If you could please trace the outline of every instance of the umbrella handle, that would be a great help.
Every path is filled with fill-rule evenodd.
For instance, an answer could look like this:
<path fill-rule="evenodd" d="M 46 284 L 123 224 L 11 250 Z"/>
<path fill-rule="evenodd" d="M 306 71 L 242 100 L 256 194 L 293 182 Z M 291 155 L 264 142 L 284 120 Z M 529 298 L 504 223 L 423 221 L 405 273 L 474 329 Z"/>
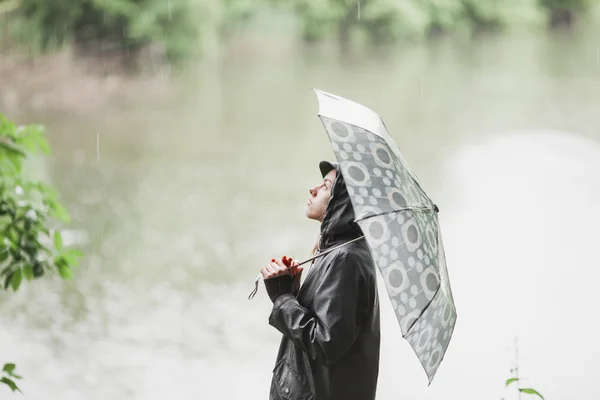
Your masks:
<path fill-rule="evenodd" d="M 342 247 L 359 240 L 364 239 L 364 235 L 359 237 L 332 248 L 308 259 L 292 267 L 287 268 L 288 272 L 292 268 L 300 266 L 326 255 L 335 250 Z M 256 294 L 259 286 L 259 282 L 262 278 L 262 274 L 259 274 L 255 281 L 255 286 L 252 292 L 249 295 L 247 299 L 252 300 Z"/>
<path fill-rule="evenodd" d="M 261 280 L 262 276 L 262 274 L 259 274 L 255 281 L 255 287 L 248 297 L 248 300 L 252 300 L 257 292 L 258 290 L 259 281 Z"/>
<path fill-rule="evenodd" d="M 255 282 L 255 286 L 253 290 L 248 297 L 249 300 L 253 299 L 256 294 L 258 290 L 260 280 L 264 278 L 263 277 L 262 274 L 259 274 L 256 279 Z M 301 263 L 296 266 L 293 266 L 295 267 L 299 266 L 309 261 L 310 260 L 308 260 Z M 288 271 L 293 267 L 287 267 Z"/>

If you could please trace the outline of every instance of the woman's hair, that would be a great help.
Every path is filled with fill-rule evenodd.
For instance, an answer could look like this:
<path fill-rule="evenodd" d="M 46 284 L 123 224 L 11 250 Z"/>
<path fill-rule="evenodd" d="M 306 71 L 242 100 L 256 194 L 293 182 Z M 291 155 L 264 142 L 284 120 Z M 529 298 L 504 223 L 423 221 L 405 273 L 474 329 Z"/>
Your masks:
<path fill-rule="evenodd" d="M 320 235 L 320 233 L 317 237 L 317 239 L 312 249 L 310 256 L 311 257 L 315 256 L 317 252 L 319 247 Z"/>

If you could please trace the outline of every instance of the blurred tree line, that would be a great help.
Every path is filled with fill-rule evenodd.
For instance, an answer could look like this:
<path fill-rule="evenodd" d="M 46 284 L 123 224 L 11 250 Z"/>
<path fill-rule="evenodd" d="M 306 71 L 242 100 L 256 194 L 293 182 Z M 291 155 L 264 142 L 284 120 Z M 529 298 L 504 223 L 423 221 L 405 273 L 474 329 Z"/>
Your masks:
<path fill-rule="evenodd" d="M 331 0 L 54 0 L 50 1 L 30 0 L 0 0 L 0 15 L 1 33 L 20 43 L 24 43 L 38 50 L 49 51 L 70 44 L 81 50 L 130 52 L 134 54 L 147 46 L 152 46 L 171 61 L 202 52 L 202 44 L 207 37 L 223 38 L 236 26 L 250 19 L 254 13 L 273 7 L 295 14 L 300 22 L 302 39 L 311 42 L 334 37 L 346 47 L 354 35 L 360 34 L 375 43 L 388 43 L 407 38 L 426 37 L 449 33 L 462 32 L 472 33 L 516 27 L 570 25 L 592 5 L 593 0 Z"/>
<path fill-rule="evenodd" d="M 560 25 L 569 25 L 592 5 L 592 0 L 408 0 L 295 0 L 295 11 L 301 17 L 304 39 L 309 41 L 321 39 L 335 33 L 343 46 L 347 43 L 354 32 L 361 31 L 373 43 L 392 42 L 406 38 L 427 37 L 450 33 L 460 32 L 475 33 L 483 31 L 498 30 L 514 27 L 527 27 L 549 25 L 553 27 Z"/>

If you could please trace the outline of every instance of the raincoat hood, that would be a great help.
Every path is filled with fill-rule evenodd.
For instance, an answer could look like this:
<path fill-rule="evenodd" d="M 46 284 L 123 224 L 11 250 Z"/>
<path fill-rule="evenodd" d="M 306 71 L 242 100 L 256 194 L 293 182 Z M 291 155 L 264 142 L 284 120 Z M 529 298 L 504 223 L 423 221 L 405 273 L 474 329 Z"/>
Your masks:
<path fill-rule="evenodd" d="M 362 235 L 362 231 L 355 221 L 355 216 L 350 197 L 342 174 L 337 163 L 332 163 L 322 162 L 320 168 L 323 175 L 325 163 L 332 167 L 325 174 L 335 168 L 337 172 L 335 181 L 331 191 L 331 195 L 321 227 L 321 235 L 319 243 L 320 251 L 328 248 L 337 243 L 354 239 Z"/>

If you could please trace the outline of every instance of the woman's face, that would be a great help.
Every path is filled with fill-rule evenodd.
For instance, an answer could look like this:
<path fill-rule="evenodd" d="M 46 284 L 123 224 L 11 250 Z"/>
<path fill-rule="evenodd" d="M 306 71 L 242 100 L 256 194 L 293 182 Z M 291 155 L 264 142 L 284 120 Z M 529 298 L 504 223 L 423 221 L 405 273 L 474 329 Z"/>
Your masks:
<path fill-rule="evenodd" d="M 330 197 L 332 188 L 335 181 L 336 174 L 336 170 L 331 170 L 324 178 L 322 183 L 309 189 L 310 197 L 307 202 L 306 216 L 310 219 L 321 221 L 323 220 Z"/>

